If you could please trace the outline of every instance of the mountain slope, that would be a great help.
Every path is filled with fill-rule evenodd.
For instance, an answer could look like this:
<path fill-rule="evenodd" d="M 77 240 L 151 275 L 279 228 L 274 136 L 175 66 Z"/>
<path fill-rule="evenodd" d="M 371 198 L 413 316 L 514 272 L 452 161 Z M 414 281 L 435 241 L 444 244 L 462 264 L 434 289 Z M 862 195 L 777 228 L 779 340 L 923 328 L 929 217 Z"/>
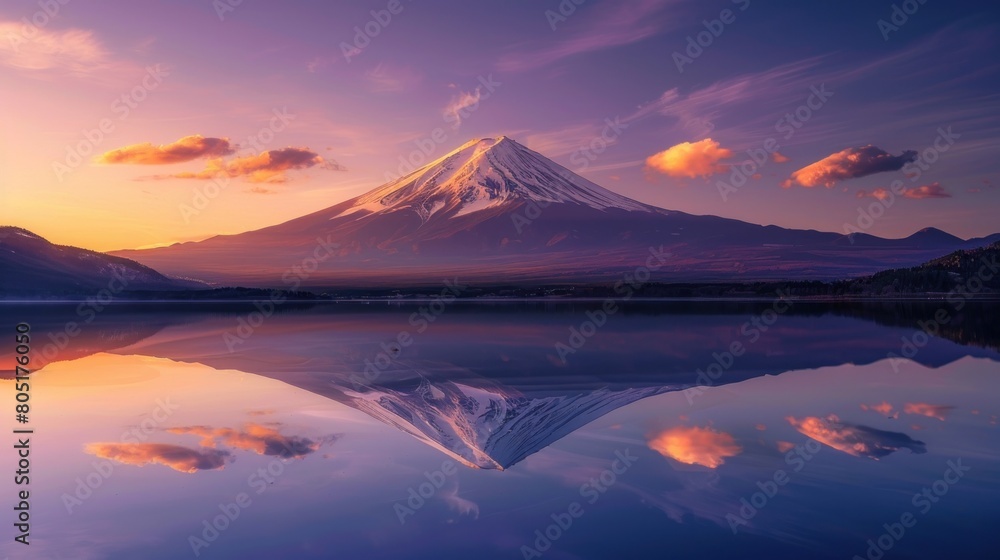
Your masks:
<path fill-rule="evenodd" d="M 634 388 L 614 391 L 606 389 L 554 396 L 528 397 L 496 383 L 483 383 L 481 388 L 442 379 L 433 383 L 425 377 L 420 377 L 418 386 L 409 392 L 381 387 L 359 392 L 344 389 L 350 405 L 385 423 L 403 431 L 470 467 L 503 470 L 609 412 L 638 400 L 678 388 L 669 386 Z"/>
<path fill-rule="evenodd" d="M 124 290 L 154 290 L 167 291 L 206 287 L 200 283 L 169 278 L 150 268 L 128 259 L 68 246 L 55 245 L 25 229 L 0 225 L 0 296 L 39 295 L 94 295 L 104 288 L 114 293 Z"/>
<path fill-rule="evenodd" d="M 981 248 L 960 250 L 911 268 L 885 270 L 869 276 L 835 283 L 831 286 L 831 291 L 839 295 L 888 295 L 931 292 L 946 293 L 962 288 L 962 292 L 956 292 L 961 298 L 980 293 L 996 293 L 1000 288 L 1000 241 Z"/>
<path fill-rule="evenodd" d="M 174 275 L 255 286 L 288 287 L 287 277 L 310 258 L 320 257 L 317 270 L 293 276 L 311 289 L 357 285 L 400 287 L 441 283 L 441 278 L 455 276 L 474 282 L 513 283 L 614 281 L 644 265 L 651 249 L 662 247 L 672 255 L 653 276 L 655 281 L 785 279 L 833 279 L 872 273 L 890 267 L 911 266 L 966 246 L 967 242 L 936 230 L 926 230 L 904 239 L 892 240 L 861 234 L 850 238 L 841 234 L 763 226 L 712 216 L 698 216 L 653 207 L 613 193 L 505 137 L 474 140 L 414 172 L 357 197 L 288 222 L 250 232 L 149 250 L 115 252 Z"/>

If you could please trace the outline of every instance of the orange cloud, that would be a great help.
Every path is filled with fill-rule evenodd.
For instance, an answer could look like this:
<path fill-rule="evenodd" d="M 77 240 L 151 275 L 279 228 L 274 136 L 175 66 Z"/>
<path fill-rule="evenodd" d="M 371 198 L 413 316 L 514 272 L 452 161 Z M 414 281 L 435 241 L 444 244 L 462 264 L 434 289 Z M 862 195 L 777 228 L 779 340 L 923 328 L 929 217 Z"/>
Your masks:
<path fill-rule="evenodd" d="M 202 437 L 200 444 L 204 447 L 213 448 L 217 446 L 217 441 L 235 448 L 254 452 L 261 455 L 276 456 L 285 458 L 302 457 L 315 451 L 323 444 L 331 440 L 329 438 L 318 441 L 296 436 L 286 436 L 281 434 L 273 428 L 251 423 L 244 426 L 244 430 L 236 430 L 228 428 L 213 428 L 202 426 L 171 428 L 167 432 L 178 434 L 192 434 Z"/>
<path fill-rule="evenodd" d="M 946 416 L 956 407 L 947 405 L 935 405 L 927 403 L 904 403 L 904 413 L 921 415 L 937 419 L 945 422 Z"/>
<path fill-rule="evenodd" d="M 776 163 L 784 163 L 790 161 L 790 158 L 783 155 L 778 152 L 772 152 L 772 160 Z"/>
<path fill-rule="evenodd" d="M 800 420 L 790 417 L 785 419 L 799 432 L 821 443 L 850 455 L 878 459 L 905 447 L 916 453 L 926 453 L 925 443 L 914 440 L 907 435 L 899 432 L 891 432 L 860 425 L 854 425 L 841 422 L 837 416 L 831 415 L 826 418 L 806 417 Z"/>
<path fill-rule="evenodd" d="M 179 163 L 202 158 L 217 157 L 234 153 L 234 149 L 227 138 L 207 138 L 200 135 L 192 135 L 180 139 L 172 143 L 158 146 L 148 143 L 131 145 L 107 152 L 95 158 L 95 162 L 107 164 L 134 164 L 153 165 Z"/>
<path fill-rule="evenodd" d="M 709 138 L 695 142 L 683 142 L 651 156 L 646 159 L 647 168 L 673 177 L 707 177 L 717 173 L 722 173 L 728 170 L 730 166 L 718 162 L 725 159 L 732 157 L 732 150 L 721 148 L 719 143 Z"/>
<path fill-rule="evenodd" d="M 790 442 L 784 441 L 777 441 L 776 444 L 777 447 L 780 452 L 784 453 L 794 448 L 795 444 Z"/>
<path fill-rule="evenodd" d="M 261 182 L 278 183 L 286 181 L 285 171 L 308 168 L 319 166 L 324 169 L 339 171 L 346 169 L 334 161 L 327 161 L 318 154 L 306 148 L 289 148 L 267 151 L 256 155 L 237 158 L 227 162 L 220 158 L 209 160 L 204 171 L 196 173 L 178 173 L 167 177 L 194 179 L 208 179 L 218 176 L 240 177 L 245 176 L 252 182 Z"/>
<path fill-rule="evenodd" d="M 845 179 L 858 178 L 876 173 L 899 170 L 907 163 L 915 160 L 917 155 L 915 151 L 906 151 L 896 157 L 873 145 L 861 147 L 844 149 L 796 171 L 781 185 L 786 188 L 796 184 L 806 187 L 824 186 L 828 188 Z"/>
<path fill-rule="evenodd" d="M 716 468 L 724 463 L 724 458 L 734 456 L 742 452 L 742 448 L 737 444 L 731 435 L 708 428 L 692 427 L 677 427 L 660 432 L 648 442 L 650 448 L 665 456 L 686 464 L 696 464 L 712 468 Z"/>
<path fill-rule="evenodd" d="M 228 451 L 214 450 L 202 451 L 176 445 L 148 443 L 96 443 L 87 445 L 85 449 L 87 453 L 103 458 L 110 459 L 127 465 L 143 466 L 150 464 L 161 464 L 180 472 L 193 473 L 202 470 L 211 470 L 222 469 L 231 455 Z"/>

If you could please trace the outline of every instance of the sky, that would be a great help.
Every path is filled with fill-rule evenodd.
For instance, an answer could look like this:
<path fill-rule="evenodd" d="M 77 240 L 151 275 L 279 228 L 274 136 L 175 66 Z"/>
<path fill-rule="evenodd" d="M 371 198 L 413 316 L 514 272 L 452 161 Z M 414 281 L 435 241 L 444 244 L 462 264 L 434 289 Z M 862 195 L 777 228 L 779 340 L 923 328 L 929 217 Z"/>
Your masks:
<path fill-rule="evenodd" d="M 258 229 L 317 211 L 363 193 L 413 168 L 441 157 L 470 139 L 505 135 L 611 190 L 663 208 L 797 228 L 844 232 L 848 226 L 882 237 L 904 237 L 924 227 L 937 227 L 967 239 L 999 231 L 1000 49 L 1000 8 L 988 1 L 844 1 L 826 4 L 754 0 L 562 0 L 487 2 L 380 0 L 361 2 L 206 0 L 90 3 L 58 0 L 6 2 L 0 8 L 0 101 L 6 109 L 0 139 L 0 224 L 22 226 L 54 242 L 103 251 L 157 246 Z"/>

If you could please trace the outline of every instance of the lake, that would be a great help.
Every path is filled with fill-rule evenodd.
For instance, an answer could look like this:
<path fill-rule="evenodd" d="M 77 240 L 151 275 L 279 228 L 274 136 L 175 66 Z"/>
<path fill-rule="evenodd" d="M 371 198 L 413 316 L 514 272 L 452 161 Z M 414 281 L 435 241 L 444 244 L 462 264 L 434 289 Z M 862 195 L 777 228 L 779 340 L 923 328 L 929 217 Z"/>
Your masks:
<path fill-rule="evenodd" d="M 945 301 L 874 302 L 736 301 L 613 302 L 595 301 L 449 302 L 439 300 L 262 304 L 2 304 L 0 314 L 9 342 L 0 348 L 5 408 L 15 408 L 15 325 L 24 322 L 31 328 L 30 421 L 30 443 L 30 484 L 18 486 L 7 476 L 7 499 L 29 487 L 32 559 L 337 558 L 589 559 L 594 558 L 986 558 L 1000 550 L 1000 364 L 999 303 L 967 302 L 960 309 Z M 23 545 L 14 542 L 16 514 L 8 509 L 1 555 L 23 557 Z M 2 459 L 8 474 L 17 469 L 13 433 Z"/>

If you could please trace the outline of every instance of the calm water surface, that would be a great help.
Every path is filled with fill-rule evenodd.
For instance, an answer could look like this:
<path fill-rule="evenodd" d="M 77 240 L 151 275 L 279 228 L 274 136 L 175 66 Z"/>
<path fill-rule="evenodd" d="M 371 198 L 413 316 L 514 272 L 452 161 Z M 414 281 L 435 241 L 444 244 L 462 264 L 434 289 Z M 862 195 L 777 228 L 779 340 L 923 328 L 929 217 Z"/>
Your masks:
<path fill-rule="evenodd" d="M 67 305 L 0 305 L 5 332 L 21 320 L 33 325 L 31 528 L 30 555 L 14 542 L 10 509 L 0 556 L 41 559 L 317 558 L 699 558 L 992 558 L 1000 547 L 1000 428 L 1000 340 L 994 304 L 970 304 L 958 312 L 942 302 L 884 304 L 636 303 L 602 316 L 602 302 L 450 304 L 287 304 L 266 317 L 247 306 L 112 305 L 92 314 Z M 13 370 L 6 370 L 2 402 L 14 406 Z M 14 360 L 13 336 L 0 353 L 4 369 Z M 948 324 L 930 322 L 941 307 L 949 311 Z M 15 470 L 14 453 L 0 456 L 7 473 Z M 9 504 L 17 490 L 8 476 L 5 493 Z"/>

